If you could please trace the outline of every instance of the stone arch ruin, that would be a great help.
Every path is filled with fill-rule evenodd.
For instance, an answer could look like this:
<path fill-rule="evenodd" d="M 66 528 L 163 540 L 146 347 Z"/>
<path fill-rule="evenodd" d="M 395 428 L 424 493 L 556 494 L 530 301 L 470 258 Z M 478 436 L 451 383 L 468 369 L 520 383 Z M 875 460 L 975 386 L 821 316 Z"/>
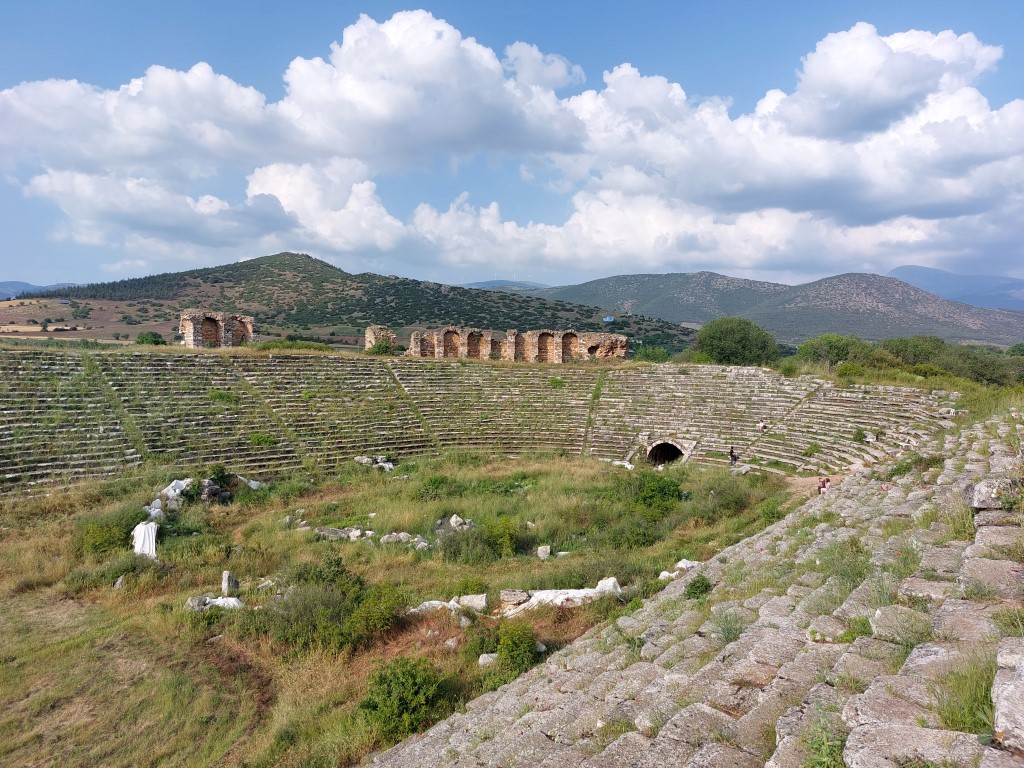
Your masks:
<path fill-rule="evenodd" d="M 461 336 L 456 330 L 447 330 L 443 333 L 442 356 L 446 358 L 456 358 L 461 356 Z"/>
<path fill-rule="evenodd" d="M 658 466 L 673 462 L 683 458 L 685 452 L 671 440 L 657 442 L 648 449 L 646 458 L 647 462 L 653 465 Z"/>
<path fill-rule="evenodd" d="M 254 338 L 254 317 L 240 314 L 194 310 L 188 310 L 181 313 L 179 321 L 179 332 L 183 337 L 183 345 L 189 348 L 212 348 L 237 347 L 252 342 Z"/>
<path fill-rule="evenodd" d="M 621 334 L 592 333 L 546 329 L 521 332 L 515 329 L 505 330 L 503 339 L 500 331 L 449 326 L 438 330 L 412 332 L 406 355 L 412 357 L 491 359 L 528 362 L 567 363 L 583 356 L 582 349 L 592 358 L 627 357 L 628 339 Z M 371 326 L 379 336 L 380 330 L 391 332 L 382 326 Z"/>
<path fill-rule="evenodd" d="M 562 361 L 567 362 L 575 359 L 578 355 L 579 338 L 576 334 L 570 331 L 563 334 L 561 342 L 562 349 L 561 351 Z"/>

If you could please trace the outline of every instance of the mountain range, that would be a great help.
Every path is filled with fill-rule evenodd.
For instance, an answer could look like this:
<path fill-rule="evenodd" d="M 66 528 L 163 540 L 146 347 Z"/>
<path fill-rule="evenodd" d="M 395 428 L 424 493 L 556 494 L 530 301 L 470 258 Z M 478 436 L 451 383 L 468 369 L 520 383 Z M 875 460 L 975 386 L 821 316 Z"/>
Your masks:
<path fill-rule="evenodd" d="M 916 266 L 901 266 L 890 270 L 889 275 L 944 298 L 950 299 L 981 307 L 1003 308 L 1024 311 L 1024 279 L 999 276 L 958 274 L 939 269 Z"/>
<path fill-rule="evenodd" d="M 489 289 L 460 287 L 369 273 L 351 274 L 304 254 L 282 253 L 227 265 L 111 282 L 51 289 L 34 295 L 115 305 L 104 308 L 108 317 L 160 320 L 172 334 L 177 310 L 194 307 L 253 314 L 262 333 L 356 338 L 365 326 L 375 323 L 390 325 L 400 332 L 451 324 L 496 329 L 566 328 L 619 331 L 645 343 L 679 349 L 692 341 L 695 328 L 719 316 L 744 317 L 773 332 L 781 342 L 795 343 L 830 331 L 875 340 L 897 336 L 934 335 L 953 342 L 1010 345 L 1024 340 L 1024 312 L 980 307 L 946 299 L 891 276 L 851 272 L 796 286 L 730 277 L 711 272 L 621 275 L 569 286 L 536 288 L 506 280 L 488 281 Z M 607 314 L 616 318 L 611 324 L 602 320 Z"/>
<path fill-rule="evenodd" d="M 1024 312 L 984 308 L 948 300 L 893 277 L 862 273 L 847 273 L 796 286 L 736 278 L 709 272 L 685 273 L 621 275 L 569 286 L 516 291 L 523 295 L 598 306 L 618 315 L 636 313 L 677 323 L 698 325 L 720 316 L 744 317 L 772 331 L 781 341 L 796 342 L 828 332 L 852 334 L 872 341 L 896 336 L 935 335 L 954 342 L 1012 344 L 1024 339 Z"/>
<path fill-rule="evenodd" d="M 5 300 L 14 298 L 23 293 L 53 290 L 75 285 L 71 283 L 63 283 L 47 286 L 40 286 L 18 281 L 0 281 L 0 300 Z"/>

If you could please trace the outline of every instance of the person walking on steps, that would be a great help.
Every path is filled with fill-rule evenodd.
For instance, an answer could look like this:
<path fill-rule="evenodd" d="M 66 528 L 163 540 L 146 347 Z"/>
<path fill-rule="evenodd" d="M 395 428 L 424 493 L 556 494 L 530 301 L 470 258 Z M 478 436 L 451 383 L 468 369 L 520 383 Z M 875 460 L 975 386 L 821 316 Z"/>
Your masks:
<path fill-rule="evenodd" d="M 738 455 L 735 451 L 734 446 L 731 446 L 729 450 L 729 454 L 730 465 L 735 465 L 738 460 Z"/>

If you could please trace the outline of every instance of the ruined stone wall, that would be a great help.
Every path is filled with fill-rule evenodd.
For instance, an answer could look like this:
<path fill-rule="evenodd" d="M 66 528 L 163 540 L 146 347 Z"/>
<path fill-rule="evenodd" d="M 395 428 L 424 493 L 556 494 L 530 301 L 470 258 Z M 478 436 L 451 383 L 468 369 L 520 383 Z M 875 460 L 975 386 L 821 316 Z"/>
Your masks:
<path fill-rule="evenodd" d="M 489 359 L 560 364 L 593 357 L 600 359 L 616 357 L 625 358 L 628 351 L 628 338 L 620 334 L 577 332 L 573 330 L 541 329 L 521 332 L 515 329 L 505 330 L 503 339 L 500 331 L 450 326 L 440 329 L 413 333 L 406 356 L 414 357 Z"/>
<path fill-rule="evenodd" d="M 189 348 L 207 348 L 236 347 L 251 342 L 254 337 L 254 317 L 231 313 L 211 312 L 200 310 L 188 310 L 181 313 L 179 321 L 179 332 L 183 337 L 183 345 Z"/>
<path fill-rule="evenodd" d="M 379 325 L 371 325 L 366 329 L 364 339 L 364 349 L 370 349 L 380 342 L 389 342 L 394 347 L 397 342 L 397 338 L 394 332 L 390 330 L 387 326 Z"/>

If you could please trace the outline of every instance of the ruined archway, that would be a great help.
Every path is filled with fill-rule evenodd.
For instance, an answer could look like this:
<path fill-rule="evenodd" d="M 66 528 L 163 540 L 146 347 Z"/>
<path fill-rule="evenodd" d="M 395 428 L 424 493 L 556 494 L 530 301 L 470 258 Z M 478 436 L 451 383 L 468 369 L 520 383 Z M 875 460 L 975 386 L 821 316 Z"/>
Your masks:
<path fill-rule="evenodd" d="M 562 337 L 562 362 L 569 362 L 576 358 L 578 354 L 578 336 L 574 333 L 565 333 Z"/>
<path fill-rule="evenodd" d="M 206 317 L 201 320 L 200 330 L 201 342 L 204 347 L 219 347 L 221 344 L 220 331 L 220 323 L 215 319 L 210 317 Z"/>
<path fill-rule="evenodd" d="M 426 334 L 419 339 L 419 351 L 421 357 L 435 357 L 435 349 L 434 334 Z"/>
<path fill-rule="evenodd" d="M 449 330 L 444 332 L 443 337 L 443 357 L 448 358 L 455 358 L 459 357 L 461 342 L 461 338 L 458 332 Z"/>
<path fill-rule="evenodd" d="M 521 361 L 525 359 L 525 338 L 523 334 L 518 334 L 515 336 L 514 347 L 514 360 Z"/>
<path fill-rule="evenodd" d="M 251 335 L 245 323 L 236 320 L 232 335 L 232 346 L 240 346 L 251 341 Z"/>
<path fill-rule="evenodd" d="M 653 444 L 648 450 L 646 459 L 648 463 L 658 466 L 670 463 L 681 459 L 684 455 L 684 451 L 672 441 L 660 441 Z"/>
<path fill-rule="evenodd" d="M 473 331 L 469 333 L 467 337 L 467 357 L 475 359 L 481 359 L 481 351 L 482 333 Z"/>
<path fill-rule="evenodd" d="M 588 356 L 594 357 L 598 354 L 600 346 L 595 344 L 588 347 L 587 352 Z"/>
<path fill-rule="evenodd" d="M 545 332 L 538 335 L 538 362 L 549 363 L 554 362 L 554 335 L 549 332 Z"/>
<path fill-rule="evenodd" d="M 490 341 L 490 353 L 489 355 L 490 359 L 496 360 L 501 359 L 501 345 L 500 341 L 492 338 Z"/>

